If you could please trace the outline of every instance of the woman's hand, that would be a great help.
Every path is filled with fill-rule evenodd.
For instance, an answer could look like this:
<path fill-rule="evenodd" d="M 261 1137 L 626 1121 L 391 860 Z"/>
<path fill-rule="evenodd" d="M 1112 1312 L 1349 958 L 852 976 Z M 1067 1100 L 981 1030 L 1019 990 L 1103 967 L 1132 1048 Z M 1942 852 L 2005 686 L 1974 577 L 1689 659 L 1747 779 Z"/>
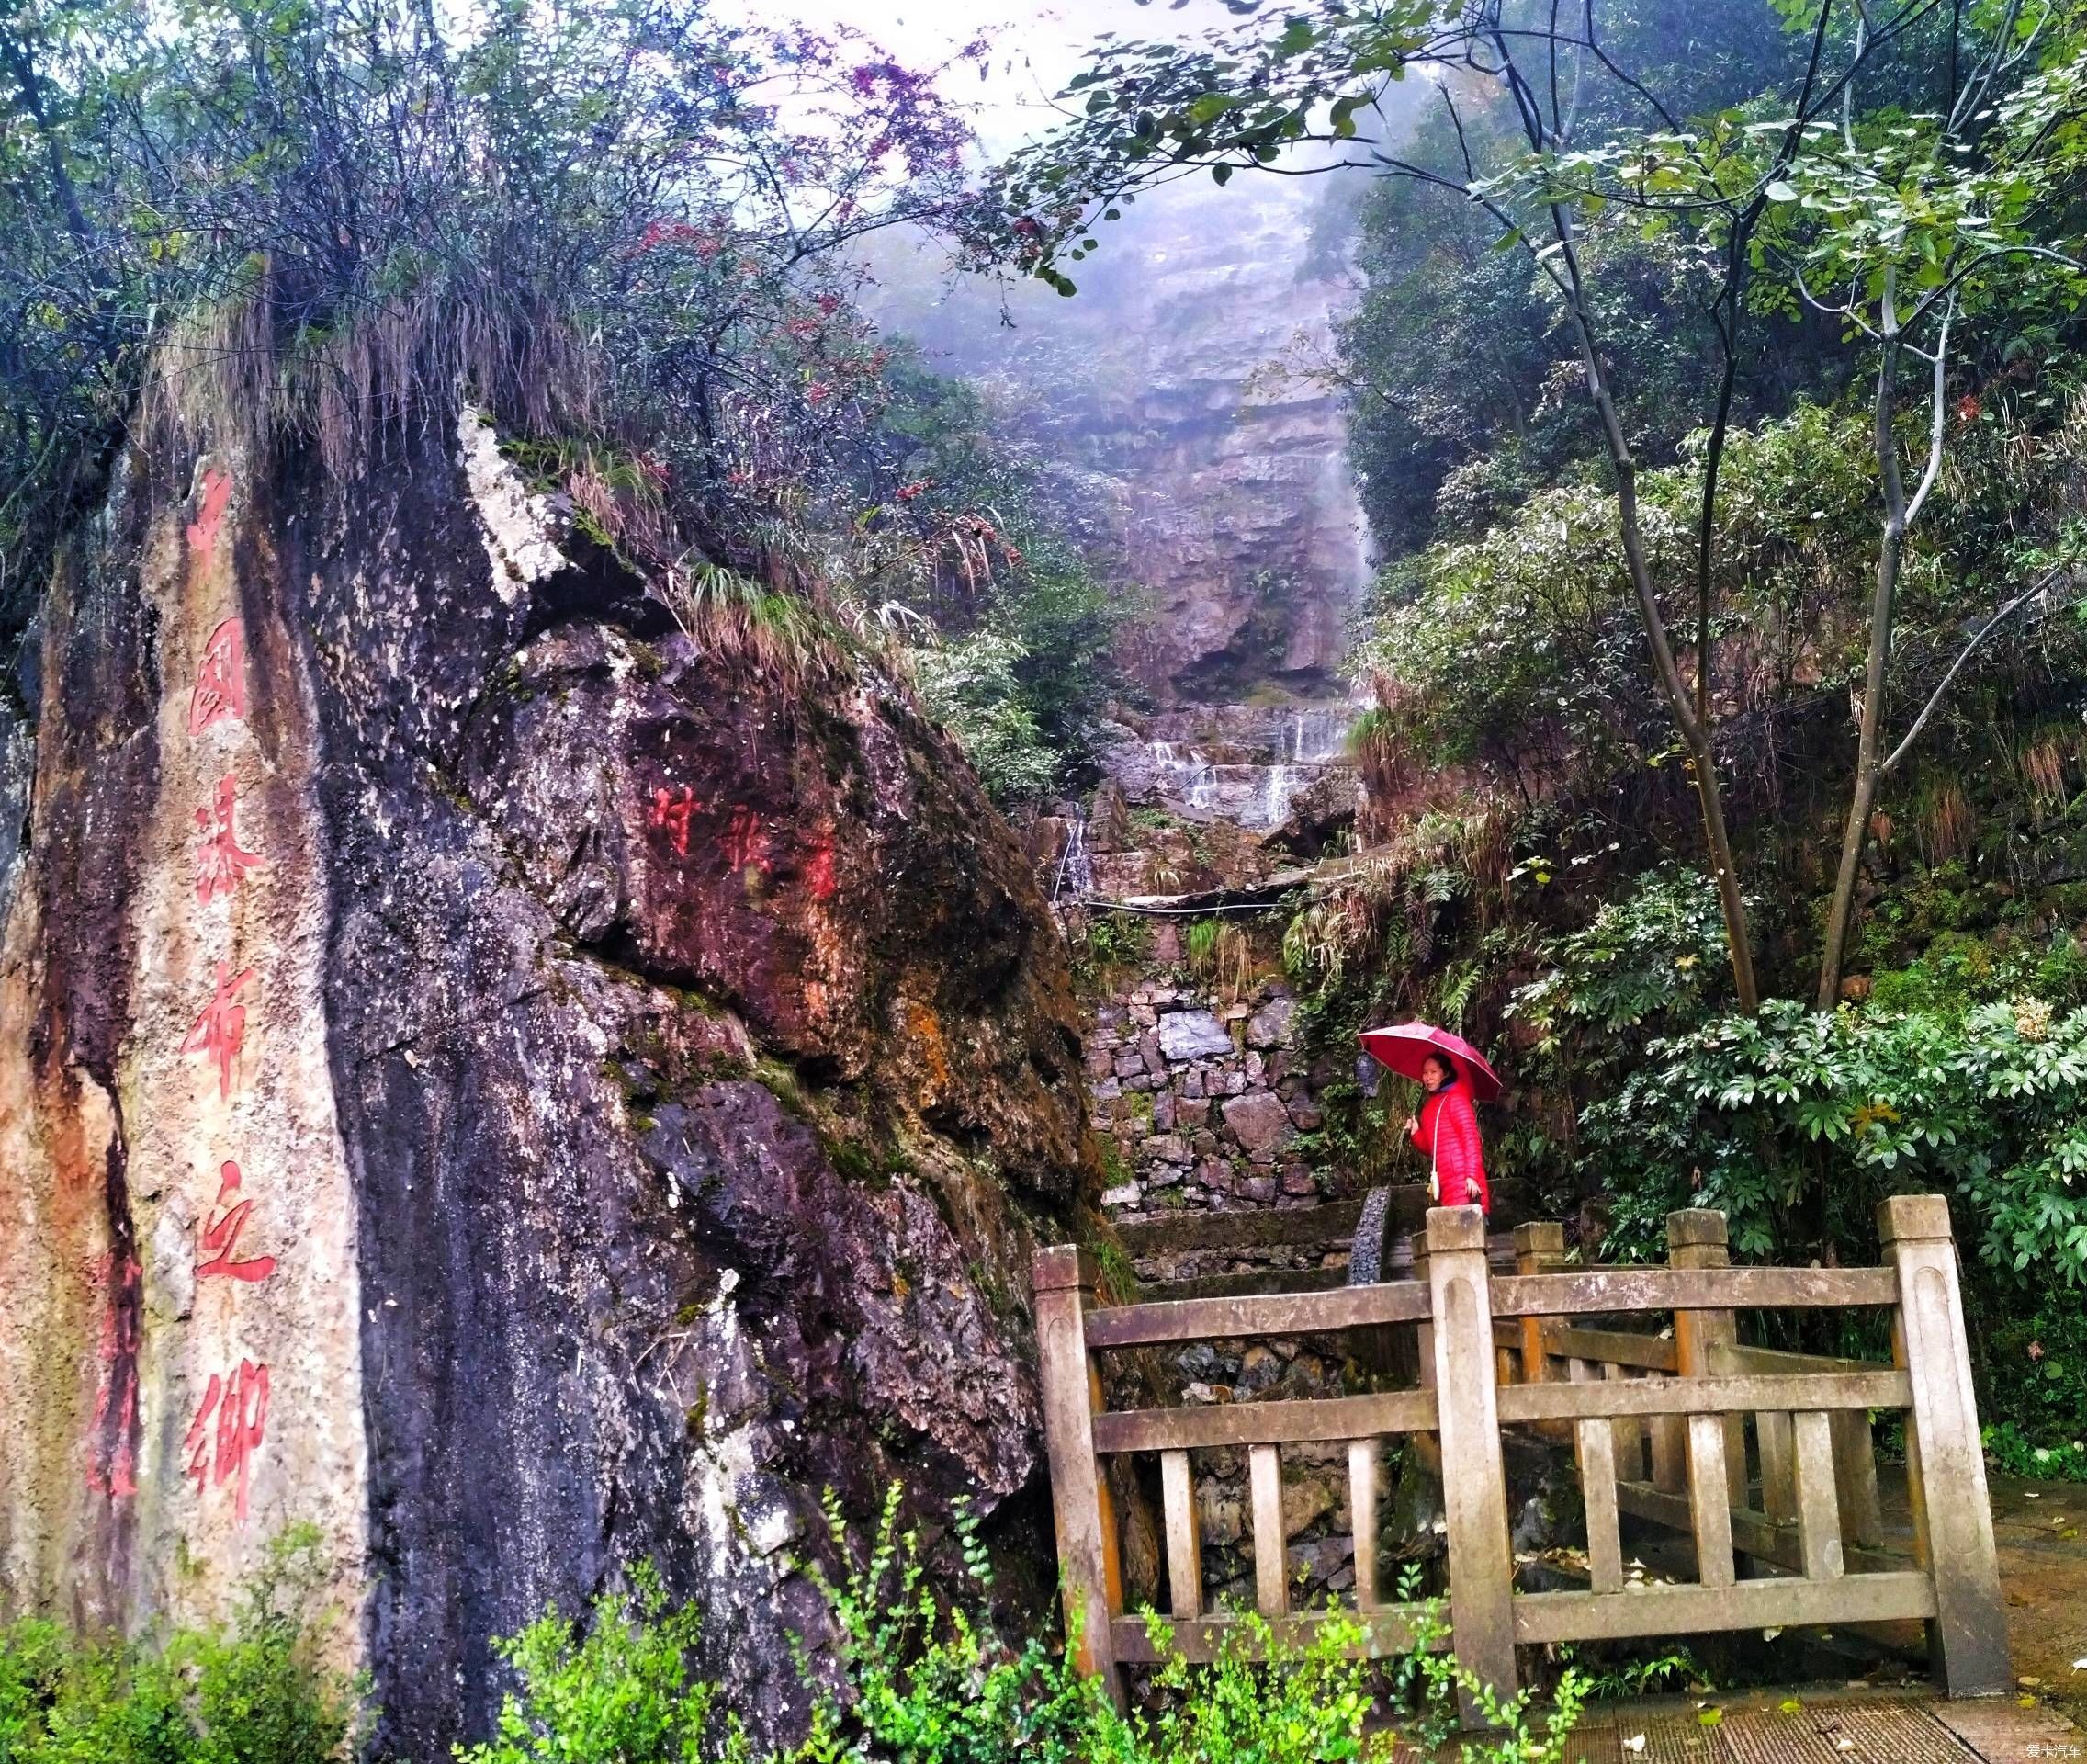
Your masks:
<path fill-rule="evenodd" d="M 1404 1124 L 1404 1131 L 1409 1136 L 1417 1131 L 1417 1117 L 1410 1114 Z"/>

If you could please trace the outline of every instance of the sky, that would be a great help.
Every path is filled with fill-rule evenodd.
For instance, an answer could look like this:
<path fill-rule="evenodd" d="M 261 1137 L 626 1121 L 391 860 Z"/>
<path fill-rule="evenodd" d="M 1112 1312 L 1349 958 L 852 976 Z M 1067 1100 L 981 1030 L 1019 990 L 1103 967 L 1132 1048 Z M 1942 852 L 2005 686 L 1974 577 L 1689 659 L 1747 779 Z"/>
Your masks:
<path fill-rule="evenodd" d="M 1049 100 L 1083 64 L 1087 47 L 1106 32 L 1134 38 L 1189 38 L 1240 22 L 1217 0 L 1156 0 L 1146 6 L 1133 0 L 735 0 L 748 14 L 772 24 L 791 18 L 821 31 L 845 27 L 871 39 L 907 66 L 934 66 L 981 32 L 992 39 L 992 53 L 983 79 L 969 74 L 949 85 L 950 94 L 977 107 L 975 124 L 988 153 L 997 154 L 1049 127 L 1055 116 Z"/>

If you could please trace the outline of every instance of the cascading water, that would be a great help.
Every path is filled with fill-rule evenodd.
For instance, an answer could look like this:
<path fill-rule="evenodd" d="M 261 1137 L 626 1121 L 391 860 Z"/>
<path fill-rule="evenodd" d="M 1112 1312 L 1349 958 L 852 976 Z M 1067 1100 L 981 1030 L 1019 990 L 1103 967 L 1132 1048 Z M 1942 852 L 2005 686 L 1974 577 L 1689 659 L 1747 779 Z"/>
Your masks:
<path fill-rule="evenodd" d="M 1066 839 L 1054 879 L 1052 896 L 1053 905 L 1066 901 L 1083 901 L 1092 897 L 1094 890 L 1092 858 L 1087 842 L 1088 822 L 1085 809 L 1075 803 L 1068 813 Z"/>

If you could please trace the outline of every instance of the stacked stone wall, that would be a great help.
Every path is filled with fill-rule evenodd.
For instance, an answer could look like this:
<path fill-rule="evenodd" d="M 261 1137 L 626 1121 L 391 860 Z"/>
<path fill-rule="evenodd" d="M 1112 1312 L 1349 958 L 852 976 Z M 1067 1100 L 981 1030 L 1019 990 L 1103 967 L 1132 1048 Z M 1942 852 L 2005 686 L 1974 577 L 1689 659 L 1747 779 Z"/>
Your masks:
<path fill-rule="evenodd" d="M 1317 1093 L 1342 1074 L 1328 1062 L 1309 1066 L 1299 1049 L 1298 1002 L 1280 980 L 1269 980 L 1235 1001 L 1176 974 L 1146 973 L 1098 1004 L 1086 1056 L 1094 1117 L 1113 1142 L 1115 1155 L 1102 1204 L 1112 1217 L 1147 1216 L 1184 1208 L 1227 1209 L 1309 1205 L 1338 1191 L 1339 1182 L 1311 1137 L 1324 1124 Z"/>

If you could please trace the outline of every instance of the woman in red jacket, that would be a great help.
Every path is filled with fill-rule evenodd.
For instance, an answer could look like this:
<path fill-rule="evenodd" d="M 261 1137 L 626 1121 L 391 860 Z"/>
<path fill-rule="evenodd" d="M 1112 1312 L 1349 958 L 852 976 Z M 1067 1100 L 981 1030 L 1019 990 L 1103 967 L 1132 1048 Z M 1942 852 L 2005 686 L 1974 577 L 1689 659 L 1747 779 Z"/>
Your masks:
<path fill-rule="evenodd" d="M 1413 1142 L 1430 1161 L 1437 1205 L 1450 1206 L 1475 1204 L 1489 1214 L 1490 1197 L 1470 1082 L 1448 1056 L 1430 1054 L 1422 1063 L 1420 1081 L 1427 1094 L 1416 1118 L 1410 1116 L 1406 1125 Z"/>

